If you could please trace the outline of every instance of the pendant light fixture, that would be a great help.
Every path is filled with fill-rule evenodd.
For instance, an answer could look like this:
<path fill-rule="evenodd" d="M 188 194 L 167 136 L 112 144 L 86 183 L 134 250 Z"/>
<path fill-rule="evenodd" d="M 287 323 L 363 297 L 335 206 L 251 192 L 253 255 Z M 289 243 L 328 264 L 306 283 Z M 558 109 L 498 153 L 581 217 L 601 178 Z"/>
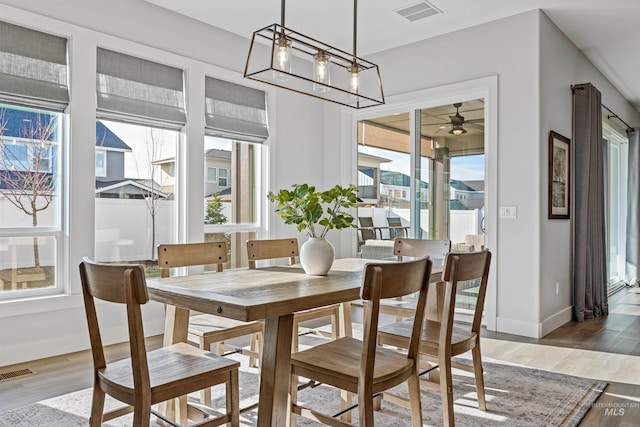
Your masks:
<path fill-rule="evenodd" d="M 354 108 L 362 108 L 384 104 L 384 98 L 378 66 L 357 56 L 357 0 L 354 0 L 353 53 L 346 52 L 285 27 L 285 0 L 281 0 L 281 24 L 272 24 L 253 33 L 244 73 L 244 77 Z"/>

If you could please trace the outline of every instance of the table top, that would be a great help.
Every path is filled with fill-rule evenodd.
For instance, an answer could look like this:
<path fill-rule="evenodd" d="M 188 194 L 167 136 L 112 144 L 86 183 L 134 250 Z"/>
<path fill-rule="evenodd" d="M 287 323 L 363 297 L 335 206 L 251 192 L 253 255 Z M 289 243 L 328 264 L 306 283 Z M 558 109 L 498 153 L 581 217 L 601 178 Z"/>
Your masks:
<path fill-rule="evenodd" d="M 166 278 L 147 278 L 148 294 L 152 300 L 243 321 L 251 321 L 275 317 L 321 306 L 356 300 L 359 298 L 364 264 L 381 261 L 356 258 L 336 259 L 329 273 L 325 276 L 307 275 L 299 265 L 288 266 L 284 265 L 257 269 L 238 268 L 217 272 Z M 434 266 L 431 281 L 438 280 L 441 274 L 441 268 Z"/>

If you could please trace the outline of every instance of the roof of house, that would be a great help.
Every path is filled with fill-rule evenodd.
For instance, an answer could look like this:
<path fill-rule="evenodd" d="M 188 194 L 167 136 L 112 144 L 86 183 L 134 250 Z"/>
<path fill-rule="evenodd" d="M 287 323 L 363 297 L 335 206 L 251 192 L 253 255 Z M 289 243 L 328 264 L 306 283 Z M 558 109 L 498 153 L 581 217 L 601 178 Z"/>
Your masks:
<path fill-rule="evenodd" d="M 29 191 L 33 188 L 29 188 L 28 176 L 32 175 L 36 172 L 20 171 L 14 171 L 2 170 L 0 173 L 0 190 L 9 190 L 8 181 L 15 183 L 19 181 L 23 181 L 25 186 L 25 191 Z M 39 178 L 37 178 L 40 183 L 37 188 L 44 189 L 50 186 L 54 174 L 42 172 L 38 172 Z M 16 184 L 12 189 L 20 188 L 20 184 Z M 46 177 L 44 181 L 41 178 Z"/>
<path fill-rule="evenodd" d="M 217 149 L 213 148 L 215 149 L 210 149 L 205 152 L 205 157 L 210 158 L 214 158 L 230 160 L 231 158 L 231 151 L 227 150 Z"/>
<path fill-rule="evenodd" d="M 159 190 L 160 186 L 156 183 L 152 183 L 152 181 L 147 179 L 142 179 L 138 180 L 124 178 L 126 179 L 112 180 L 102 180 L 96 179 L 95 185 L 96 193 L 113 192 L 116 188 L 118 193 L 122 193 L 134 195 L 139 195 L 142 193 L 147 193 L 152 192 L 163 198 L 167 198 L 169 195 Z"/>
<path fill-rule="evenodd" d="M 129 146 L 120 138 L 108 128 L 105 124 L 100 121 L 96 121 L 96 146 L 107 149 L 114 149 L 128 151 L 132 151 L 131 147 Z"/>

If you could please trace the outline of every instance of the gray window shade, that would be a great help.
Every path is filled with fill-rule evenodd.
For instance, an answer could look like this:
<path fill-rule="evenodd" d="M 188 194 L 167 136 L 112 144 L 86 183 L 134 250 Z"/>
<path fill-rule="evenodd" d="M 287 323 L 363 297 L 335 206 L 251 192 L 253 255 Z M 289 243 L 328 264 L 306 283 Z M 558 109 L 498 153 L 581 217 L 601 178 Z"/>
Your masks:
<path fill-rule="evenodd" d="M 265 93 L 266 92 L 214 78 L 206 77 L 205 84 L 206 131 L 207 135 L 251 142 L 263 142 L 269 137 L 266 112 Z"/>
<path fill-rule="evenodd" d="M 25 106 L 36 107 L 59 111 L 63 111 L 69 103 L 67 60 L 67 39 L 0 21 L 0 102 Z"/>
<path fill-rule="evenodd" d="M 104 49 L 98 47 L 97 54 L 97 74 L 96 79 L 97 101 L 97 118 L 127 121 L 141 124 L 178 129 L 186 124 L 185 104 L 183 89 L 183 71 L 180 69 L 124 54 Z"/>

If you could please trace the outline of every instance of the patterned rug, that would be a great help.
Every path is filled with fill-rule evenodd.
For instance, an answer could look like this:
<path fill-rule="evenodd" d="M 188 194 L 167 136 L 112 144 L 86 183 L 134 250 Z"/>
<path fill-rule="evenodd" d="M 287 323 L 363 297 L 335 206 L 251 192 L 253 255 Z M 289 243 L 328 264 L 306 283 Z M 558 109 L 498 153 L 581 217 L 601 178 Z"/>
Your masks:
<path fill-rule="evenodd" d="M 604 389 L 607 383 L 518 366 L 490 360 L 484 360 L 487 412 L 477 409 L 477 403 L 473 375 L 465 371 L 454 370 L 454 405 L 456 425 L 473 427 L 482 426 L 576 426 Z M 91 389 L 86 389 L 33 404 L 22 408 L 10 410 L 0 413 L 0 427 L 68 427 L 88 425 L 91 397 Z M 299 391 L 299 401 L 331 413 L 337 411 L 340 392 L 330 387 L 321 385 Z M 247 367 L 247 359 L 243 356 L 232 355 L 242 362 L 240 378 L 241 396 L 241 409 L 257 402 L 258 373 L 256 369 Z M 442 426 L 442 416 L 439 392 L 422 386 L 421 395 L 425 426 Z M 411 424 L 408 410 L 384 401 L 382 410 L 376 413 L 376 425 L 388 427 L 404 427 Z M 241 413 L 241 425 L 246 426 L 256 426 L 256 409 L 251 409 Z M 214 407 L 223 408 L 224 387 L 214 388 Z M 104 424 L 112 427 L 131 426 L 131 418 L 123 417 Z M 319 424 L 298 419 L 298 425 L 310 426 Z M 405 386 L 399 386 L 394 392 L 406 395 Z M 108 399 L 107 406 L 118 407 L 118 402 Z M 468 363 L 469 359 L 456 359 L 463 363 Z M 357 411 L 354 411 L 354 422 L 357 422 Z"/>

